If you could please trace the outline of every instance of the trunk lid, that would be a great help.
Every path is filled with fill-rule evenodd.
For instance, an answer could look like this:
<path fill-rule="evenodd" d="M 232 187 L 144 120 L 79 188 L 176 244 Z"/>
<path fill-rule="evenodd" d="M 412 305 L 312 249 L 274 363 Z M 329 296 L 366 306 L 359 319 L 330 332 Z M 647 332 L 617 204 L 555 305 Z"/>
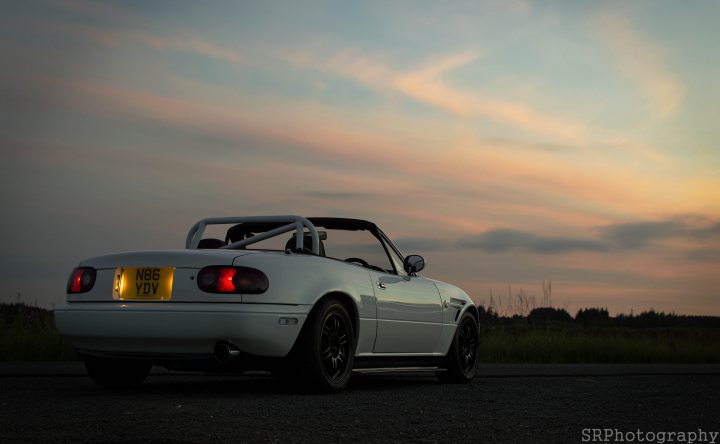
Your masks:
<path fill-rule="evenodd" d="M 232 265 L 235 258 L 252 253 L 248 251 L 216 249 L 217 250 L 169 250 L 128 252 L 94 257 L 81 261 L 79 266 L 95 268 L 96 272 L 96 280 L 92 289 L 87 293 L 71 294 L 67 296 L 67 302 L 104 302 L 119 301 L 136 303 L 155 302 L 169 303 L 174 302 L 243 302 L 240 294 L 208 294 L 198 288 L 196 280 L 198 272 L 203 267 L 213 265 Z M 138 289 L 130 298 L 127 289 Z"/>

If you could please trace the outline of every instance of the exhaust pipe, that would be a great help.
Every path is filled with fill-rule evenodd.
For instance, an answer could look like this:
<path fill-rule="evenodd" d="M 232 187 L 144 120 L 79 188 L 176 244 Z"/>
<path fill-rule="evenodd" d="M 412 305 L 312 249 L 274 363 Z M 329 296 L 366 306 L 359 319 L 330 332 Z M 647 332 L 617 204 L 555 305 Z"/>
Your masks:
<path fill-rule="evenodd" d="M 225 363 L 239 359 L 241 353 L 239 349 L 232 344 L 223 342 L 218 342 L 215 347 L 214 356 L 217 362 L 221 363 Z"/>

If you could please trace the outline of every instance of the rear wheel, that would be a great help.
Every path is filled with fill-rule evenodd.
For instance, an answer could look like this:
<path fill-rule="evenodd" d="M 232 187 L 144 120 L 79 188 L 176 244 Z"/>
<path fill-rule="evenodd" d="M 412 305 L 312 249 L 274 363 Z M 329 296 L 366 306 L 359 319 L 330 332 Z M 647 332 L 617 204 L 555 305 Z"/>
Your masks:
<path fill-rule="evenodd" d="M 87 371 L 91 379 L 100 386 L 107 388 L 124 388 L 135 387 L 141 384 L 149 374 L 152 364 L 148 362 L 142 361 L 122 359 L 115 359 L 88 357 L 84 357 L 83 360 Z"/>
<path fill-rule="evenodd" d="M 437 373 L 438 378 L 443 382 L 460 383 L 466 383 L 471 381 L 475 376 L 478 363 L 479 347 L 479 331 L 477 322 L 472 313 L 466 312 L 460 320 L 452 343 L 449 351 L 445 359 L 445 364 L 446 370 Z"/>
<path fill-rule="evenodd" d="M 331 298 L 323 301 L 318 305 L 307 320 L 305 325 L 296 350 L 296 361 L 299 366 L 299 370 L 302 383 L 308 384 L 307 388 L 316 391 L 326 393 L 333 393 L 341 391 L 348 383 L 353 368 L 355 349 L 355 334 L 352 322 L 348 311 L 338 300 Z"/>

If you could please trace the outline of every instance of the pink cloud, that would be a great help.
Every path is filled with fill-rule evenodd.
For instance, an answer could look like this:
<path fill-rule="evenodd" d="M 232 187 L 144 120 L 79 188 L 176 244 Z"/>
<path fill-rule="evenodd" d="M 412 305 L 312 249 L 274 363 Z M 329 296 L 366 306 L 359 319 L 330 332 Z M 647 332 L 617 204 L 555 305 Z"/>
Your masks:
<path fill-rule="evenodd" d="M 245 61 L 244 57 L 236 51 L 221 47 L 208 41 L 195 37 L 163 37 L 149 33 L 138 32 L 140 33 L 123 33 L 118 35 L 123 41 L 136 43 L 160 50 L 169 51 L 177 51 L 204 56 L 209 58 L 223 61 L 235 64 L 241 63 Z"/>
<path fill-rule="evenodd" d="M 275 157 L 296 147 L 302 150 L 309 163 L 316 159 L 354 166 L 356 170 L 348 171 L 344 166 L 342 175 L 363 177 L 354 183 L 361 188 L 371 170 L 374 174 L 373 182 L 408 196 L 424 195 L 434 188 L 438 194 L 433 200 L 441 203 L 440 213 L 448 220 L 435 220 L 467 232 L 475 232 L 492 222 L 514 219 L 513 226 L 523 229 L 523 224 L 566 227 L 596 225 L 634 217 L 643 217 L 672 212 L 706 212 L 707 199 L 718 193 L 712 188 L 702 188 L 700 183 L 671 180 L 636 174 L 631 166 L 624 168 L 600 164 L 589 170 L 563 157 L 546 153 L 495 149 L 473 139 L 447 135 L 447 130 L 439 129 L 447 138 L 437 141 L 430 135 L 425 139 L 425 130 L 437 133 L 438 128 L 424 129 L 412 120 L 399 119 L 387 123 L 393 131 L 384 131 L 376 125 L 378 115 L 372 119 L 362 113 L 339 114 L 337 110 L 291 102 L 276 103 L 266 98 L 258 102 L 250 96 L 239 98 L 237 105 L 222 105 L 201 101 L 167 96 L 98 83 L 45 80 L 47 88 L 66 92 L 62 97 L 66 104 L 82 112 L 149 121 L 211 135 L 244 141 L 248 134 L 288 145 L 267 156 Z M 420 222 L 434 216 L 424 211 L 411 216 Z M 491 193 L 496 197 L 492 201 L 477 197 Z"/>
<path fill-rule="evenodd" d="M 420 102 L 434 106 L 463 118 L 485 118 L 541 135 L 572 142 L 576 142 L 586 136 L 587 130 L 581 125 L 550 116 L 534 110 L 526 104 L 492 99 L 476 91 L 457 89 L 443 80 L 443 76 L 454 70 L 462 68 L 481 59 L 481 54 L 471 51 L 467 51 L 434 60 L 410 72 L 396 70 L 374 60 L 348 52 L 342 53 L 323 61 L 309 53 L 285 55 L 284 59 L 290 63 L 310 68 L 319 69 L 350 78 L 360 83 L 378 90 L 399 92 Z"/>
<path fill-rule="evenodd" d="M 465 53 L 451 56 L 428 65 L 414 72 L 397 76 L 394 80 L 395 87 L 407 95 L 417 100 L 434 105 L 463 117 L 482 117 L 521 128 L 534 133 L 567 141 L 576 141 L 582 138 L 586 130 L 581 126 L 536 112 L 526 105 L 506 101 L 494 100 L 472 91 L 465 91 L 448 86 L 442 79 L 443 75 L 477 60 L 478 56 L 472 53 Z"/>

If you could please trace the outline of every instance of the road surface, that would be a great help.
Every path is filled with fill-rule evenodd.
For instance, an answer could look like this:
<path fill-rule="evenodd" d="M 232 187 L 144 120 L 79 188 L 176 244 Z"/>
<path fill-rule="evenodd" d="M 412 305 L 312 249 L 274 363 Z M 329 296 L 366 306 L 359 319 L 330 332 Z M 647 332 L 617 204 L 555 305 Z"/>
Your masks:
<path fill-rule="evenodd" d="M 302 395 L 266 375 L 236 376 L 212 376 L 155 371 L 140 388 L 127 391 L 109 391 L 96 387 L 84 374 L 79 363 L 0 363 L 0 442 L 152 442 L 173 443 L 210 442 L 357 442 L 398 440 L 419 442 L 583 442 L 595 428 L 637 433 L 720 431 L 720 365 L 484 365 L 472 384 L 450 385 L 440 384 L 431 373 L 355 375 L 346 391 L 337 395 Z"/>

